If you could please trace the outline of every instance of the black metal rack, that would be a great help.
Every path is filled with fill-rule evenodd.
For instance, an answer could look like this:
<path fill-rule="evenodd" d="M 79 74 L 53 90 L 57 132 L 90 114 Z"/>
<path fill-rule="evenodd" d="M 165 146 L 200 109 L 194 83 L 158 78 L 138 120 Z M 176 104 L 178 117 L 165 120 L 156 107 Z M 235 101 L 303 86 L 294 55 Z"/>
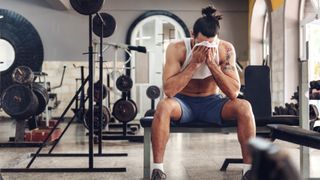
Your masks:
<path fill-rule="evenodd" d="M 94 156 L 102 157 L 109 156 L 128 156 L 124 153 L 108 154 L 102 154 L 102 144 L 101 129 L 99 135 L 99 150 L 97 154 L 94 153 L 93 146 L 94 145 L 93 140 L 94 125 L 93 124 L 94 115 L 93 108 L 93 72 L 94 68 L 93 63 L 93 58 L 92 35 L 92 16 L 90 13 L 89 18 L 89 45 L 88 49 L 89 73 L 88 77 L 83 81 L 83 83 L 74 96 L 60 117 L 58 121 L 54 126 L 46 138 L 32 157 L 26 168 L 5 168 L 0 170 L 0 171 L 5 173 L 20 172 L 27 172 L 25 173 L 38 172 L 60 173 L 81 172 L 126 172 L 126 168 L 122 167 L 114 168 L 94 168 Z M 89 82 L 89 89 L 88 93 L 89 107 L 89 144 L 88 143 L 89 150 L 88 154 L 84 153 L 76 154 L 75 153 L 67 154 L 62 153 L 60 154 L 53 154 L 52 152 L 55 147 L 69 127 L 75 118 L 75 114 L 69 122 L 58 139 L 47 154 L 40 154 L 41 151 L 54 131 L 63 120 L 65 115 L 80 93 L 83 92 L 84 87 L 87 82 Z M 37 157 L 88 157 L 88 168 L 31 168 L 31 166 Z M 102 119 L 102 112 L 100 107 L 100 123 Z M 100 65 L 102 64 L 102 53 L 100 56 Z M 100 75 L 102 74 L 102 66 L 100 66 Z M 101 44 L 102 47 L 102 38 L 100 38 Z M 82 99 L 83 104 L 84 103 L 85 99 Z M 100 98 L 102 98 L 102 94 L 100 94 Z M 99 77 L 102 78 L 102 76 Z"/>

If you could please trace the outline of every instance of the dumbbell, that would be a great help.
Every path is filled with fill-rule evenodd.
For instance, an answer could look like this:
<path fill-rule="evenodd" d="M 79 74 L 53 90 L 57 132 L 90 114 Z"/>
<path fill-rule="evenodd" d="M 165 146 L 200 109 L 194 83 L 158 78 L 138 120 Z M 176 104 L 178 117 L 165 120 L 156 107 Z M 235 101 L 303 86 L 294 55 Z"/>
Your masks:
<path fill-rule="evenodd" d="M 320 90 L 320 80 L 316 80 L 318 81 L 311 81 L 310 84 L 310 89 L 315 89 Z"/>
<path fill-rule="evenodd" d="M 309 126 L 313 128 L 311 129 L 314 131 L 320 132 L 320 120 L 314 120 L 316 121 L 311 121 L 313 124 Z"/>
<path fill-rule="evenodd" d="M 310 104 L 309 107 L 309 119 L 312 120 L 316 120 L 319 116 L 319 112 L 317 106 L 316 106 L 312 104 Z"/>
<path fill-rule="evenodd" d="M 147 97 L 151 99 L 151 109 L 150 109 L 145 113 L 145 117 L 148 116 L 153 116 L 155 112 L 155 99 L 157 99 L 160 95 L 160 88 L 156 86 L 153 85 L 153 86 L 148 87 L 146 93 Z"/>
<path fill-rule="evenodd" d="M 298 115 L 298 110 L 296 109 L 294 104 L 292 103 L 288 104 L 290 103 L 285 103 L 285 104 L 287 111 L 288 115 Z"/>

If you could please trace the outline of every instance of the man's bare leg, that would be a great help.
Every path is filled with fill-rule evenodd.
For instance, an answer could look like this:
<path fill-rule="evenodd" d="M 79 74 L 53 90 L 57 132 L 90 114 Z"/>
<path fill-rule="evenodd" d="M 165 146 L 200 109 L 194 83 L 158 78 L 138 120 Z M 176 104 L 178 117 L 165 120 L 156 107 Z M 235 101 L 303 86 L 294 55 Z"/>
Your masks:
<path fill-rule="evenodd" d="M 239 99 L 235 99 L 235 100 L 228 101 L 224 106 L 222 110 L 222 115 L 221 113 L 222 118 L 226 120 L 235 119 L 237 120 L 238 127 L 237 130 L 238 138 L 241 148 L 244 163 L 247 164 L 251 164 L 251 158 L 250 153 L 248 147 L 248 140 L 256 136 L 256 129 L 254 117 L 250 103 L 248 101 Z"/>
<path fill-rule="evenodd" d="M 163 159 L 166 146 L 167 142 L 169 138 L 170 124 L 170 119 L 176 120 L 180 119 L 181 115 L 181 108 L 178 102 L 174 99 L 170 98 L 167 98 L 160 101 L 157 106 L 152 125 L 152 133 L 151 137 L 152 141 L 153 157 L 154 163 L 163 163 Z"/>

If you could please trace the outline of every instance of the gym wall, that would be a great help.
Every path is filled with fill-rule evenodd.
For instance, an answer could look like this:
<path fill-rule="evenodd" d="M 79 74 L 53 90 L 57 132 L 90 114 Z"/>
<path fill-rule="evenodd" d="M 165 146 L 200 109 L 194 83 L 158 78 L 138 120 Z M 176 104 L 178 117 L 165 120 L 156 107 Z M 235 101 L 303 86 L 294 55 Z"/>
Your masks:
<path fill-rule="evenodd" d="M 284 15 L 284 6 L 282 6 L 271 12 L 271 21 L 272 23 L 271 28 L 271 32 L 275 32 L 271 35 L 271 59 L 272 87 L 272 93 L 273 105 L 275 106 L 284 104 L 284 92 L 285 94 L 284 73 L 285 69 L 284 68 L 284 50 Z"/>
<path fill-rule="evenodd" d="M 269 21 L 271 25 L 270 44 L 270 62 L 272 78 L 271 80 L 272 94 L 272 106 L 278 106 L 291 101 L 291 97 L 296 89 L 299 79 L 299 65 L 298 61 L 299 53 L 299 10 L 300 0 L 250 0 L 250 4 L 249 9 L 251 26 L 250 39 L 250 64 L 262 64 L 263 38 L 263 25 L 260 21 L 264 21 L 264 13 L 259 12 L 259 7 L 266 6 L 269 13 Z"/>
<path fill-rule="evenodd" d="M 87 51 L 88 41 L 88 17 L 78 14 L 71 8 L 68 10 L 61 10 L 53 8 L 47 1 L 41 0 L 0 0 L 1 8 L 12 10 L 20 14 L 30 21 L 38 31 L 42 39 L 44 47 L 44 63 L 43 70 L 49 74 L 48 80 L 54 85 L 59 83 L 63 65 L 67 65 L 65 82 L 61 89 L 56 90 L 60 100 L 62 100 L 59 110 L 55 112 L 54 116 L 59 115 L 75 92 L 75 78 L 79 78 L 79 69 L 73 68 L 73 64 L 82 65 L 86 65 L 87 57 L 81 54 Z M 210 4 L 213 4 L 223 16 L 221 23 L 221 28 L 220 37 L 234 44 L 238 57 L 240 61 L 246 62 L 248 58 L 248 0 L 226 0 L 222 1 L 218 0 L 156 0 L 120 0 L 114 1 L 106 0 L 102 11 L 111 14 L 116 19 L 117 25 L 117 29 L 113 35 L 105 40 L 109 42 L 124 43 L 127 31 L 130 25 L 139 15 L 148 10 L 167 10 L 175 14 L 181 18 L 191 31 L 194 21 L 201 16 L 201 8 L 205 7 Z M 113 59 L 113 53 L 108 50 L 106 55 L 106 59 Z M 118 58 L 123 58 L 123 55 Z M 70 112 L 69 116 L 73 114 Z"/>

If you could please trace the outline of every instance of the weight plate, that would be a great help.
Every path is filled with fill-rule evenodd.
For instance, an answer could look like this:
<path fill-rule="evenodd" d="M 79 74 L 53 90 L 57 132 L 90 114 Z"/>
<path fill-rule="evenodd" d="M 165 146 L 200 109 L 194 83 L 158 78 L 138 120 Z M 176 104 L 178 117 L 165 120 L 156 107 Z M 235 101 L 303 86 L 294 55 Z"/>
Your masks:
<path fill-rule="evenodd" d="M 112 113 L 115 118 L 121 122 L 127 123 L 128 122 L 134 120 L 137 114 L 137 107 L 134 101 L 130 100 L 120 99 L 114 104 Z"/>
<path fill-rule="evenodd" d="M 153 85 L 153 86 L 148 87 L 146 93 L 147 97 L 151 99 L 157 99 L 160 95 L 160 88 L 156 86 Z"/>

